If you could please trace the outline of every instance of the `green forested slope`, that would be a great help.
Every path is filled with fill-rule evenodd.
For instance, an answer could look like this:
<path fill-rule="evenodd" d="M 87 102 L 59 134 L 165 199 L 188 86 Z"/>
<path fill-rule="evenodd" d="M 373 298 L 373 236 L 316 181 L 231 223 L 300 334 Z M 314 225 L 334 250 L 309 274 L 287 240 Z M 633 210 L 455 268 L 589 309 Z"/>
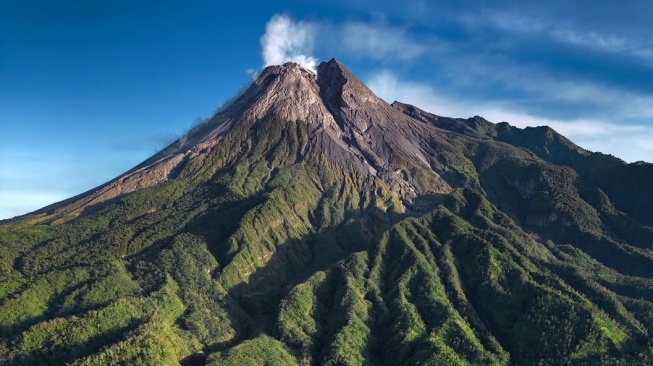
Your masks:
<path fill-rule="evenodd" d="M 653 235 L 650 187 L 642 183 L 651 172 L 651 164 L 625 164 L 611 157 L 582 150 L 551 130 L 519 129 L 481 119 L 429 121 L 427 113 L 421 112 L 418 143 L 427 165 L 400 154 L 393 144 L 365 154 L 392 157 L 387 171 L 368 174 L 356 167 L 361 163 L 341 152 L 330 135 L 303 120 L 290 121 L 273 116 L 236 123 L 201 159 L 189 159 L 176 169 L 174 179 L 84 208 L 77 212 L 46 210 L 0 224 L 0 363 L 10 365 L 205 365 L 560 365 L 645 365 L 653 363 Z"/>

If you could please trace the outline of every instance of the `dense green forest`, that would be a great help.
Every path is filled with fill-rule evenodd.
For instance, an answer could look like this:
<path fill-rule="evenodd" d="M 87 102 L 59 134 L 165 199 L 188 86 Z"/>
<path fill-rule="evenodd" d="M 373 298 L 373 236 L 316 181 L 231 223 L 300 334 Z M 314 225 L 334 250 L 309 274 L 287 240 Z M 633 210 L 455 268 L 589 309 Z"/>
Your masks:
<path fill-rule="evenodd" d="M 186 159 L 167 181 L 73 211 L 59 205 L 0 224 L 0 363 L 7 365 L 648 365 L 653 364 L 653 235 L 653 165 L 627 164 L 613 157 L 583 150 L 547 127 L 521 129 L 476 118 L 453 119 L 434 116 L 405 104 L 389 107 L 425 131 L 418 143 L 428 165 L 400 154 L 391 155 L 389 178 L 360 171 L 356 161 L 332 157 L 328 137 L 306 121 L 270 117 L 240 121 L 198 159 Z M 415 194 L 401 195 L 408 185 L 392 185 L 396 176 L 403 176 Z M 382 157 L 358 143 L 368 161 Z"/>

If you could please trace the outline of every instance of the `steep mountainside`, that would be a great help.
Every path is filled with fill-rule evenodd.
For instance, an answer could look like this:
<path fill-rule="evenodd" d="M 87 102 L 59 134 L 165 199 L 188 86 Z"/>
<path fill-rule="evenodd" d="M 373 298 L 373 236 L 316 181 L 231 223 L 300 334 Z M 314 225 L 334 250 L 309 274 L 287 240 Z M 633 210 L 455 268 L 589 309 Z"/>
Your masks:
<path fill-rule="evenodd" d="M 456 119 L 437 116 L 402 103 L 386 104 L 335 60 L 320 64 L 316 76 L 292 63 L 268 67 L 244 94 L 223 110 L 159 153 L 113 181 L 81 195 L 0 224 L 0 363 L 11 365 L 113 365 L 117 364 L 186 365 L 429 365 L 653 364 L 653 185 L 653 164 L 627 164 L 613 157 L 584 150 L 547 127 L 519 129 L 505 123 L 493 124 L 480 117 Z"/>

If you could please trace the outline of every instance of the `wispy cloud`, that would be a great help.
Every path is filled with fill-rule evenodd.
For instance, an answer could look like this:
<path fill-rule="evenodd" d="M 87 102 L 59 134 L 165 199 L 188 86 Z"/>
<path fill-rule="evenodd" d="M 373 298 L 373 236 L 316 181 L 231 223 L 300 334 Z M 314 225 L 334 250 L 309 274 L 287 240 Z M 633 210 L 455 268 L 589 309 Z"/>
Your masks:
<path fill-rule="evenodd" d="M 528 34 L 529 33 L 540 32 L 546 28 L 547 24 L 539 20 L 519 14 L 510 12 L 491 10 L 485 10 L 480 13 L 474 13 L 465 15 L 462 19 L 469 27 L 488 26 L 493 27 L 509 31 Z"/>
<path fill-rule="evenodd" d="M 384 23 L 373 23 L 351 22 L 345 24 L 342 28 L 340 37 L 347 52 L 354 54 L 359 57 L 365 57 L 377 60 L 402 60 L 402 61 L 414 59 L 423 55 L 427 49 L 426 45 L 417 41 L 411 36 L 406 28 L 391 26 Z"/>
<path fill-rule="evenodd" d="M 422 56 L 435 45 L 426 45 L 423 40 L 419 41 L 411 35 L 408 28 L 391 25 L 382 19 L 369 22 L 350 21 L 334 24 L 316 21 L 312 22 L 294 20 L 285 14 L 276 14 L 267 22 L 265 34 L 261 38 L 262 55 L 265 66 L 282 64 L 289 61 L 297 62 L 303 67 L 314 71 L 318 59 L 312 55 L 315 44 L 332 54 L 336 49 L 338 54 L 378 61 L 409 61 Z"/>
<path fill-rule="evenodd" d="M 599 116 L 609 119 L 645 120 L 653 118 L 653 95 L 610 86 L 597 82 L 589 80 L 566 78 L 560 75 L 556 75 L 542 68 L 516 64 L 505 60 L 501 67 L 490 62 L 478 64 L 471 62 L 463 67 L 471 81 L 480 80 L 485 83 L 499 85 L 517 92 L 521 96 L 514 98 L 511 102 L 518 107 L 523 98 L 528 102 L 556 104 L 572 103 L 578 106 L 575 114 L 586 117 Z M 460 66 L 454 65 L 453 70 L 460 70 Z"/>
<path fill-rule="evenodd" d="M 608 53 L 619 54 L 638 58 L 653 66 L 653 44 L 649 38 L 643 34 L 638 37 L 631 34 L 627 36 L 605 29 L 596 29 L 589 25 L 575 24 L 568 21 L 560 21 L 548 18 L 538 18 L 520 13 L 501 11 L 485 11 L 480 18 L 480 23 L 508 31 L 523 34 L 537 35 L 548 38 L 564 44 L 586 48 Z M 466 23 L 470 25 L 479 23 L 479 17 L 466 17 Z"/>
<path fill-rule="evenodd" d="M 629 84 L 621 85 L 613 80 L 604 80 L 565 73 L 560 73 L 543 63 L 520 62 L 504 55 L 490 52 L 481 54 L 477 57 L 470 57 L 464 53 L 459 53 L 453 46 L 439 55 L 436 66 L 440 69 L 438 74 L 442 88 L 446 88 L 449 95 L 462 94 L 469 95 L 469 99 L 483 101 L 490 103 L 502 103 L 509 109 L 527 109 L 538 114 L 554 115 L 558 118 L 593 119 L 633 124 L 640 123 L 650 123 L 653 116 L 653 93 L 643 88 L 631 88 Z M 464 59 L 464 62 L 451 61 Z"/>
<path fill-rule="evenodd" d="M 382 98 L 389 102 L 396 100 L 411 104 L 432 113 L 444 116 L 465 118 L 474 115 L 479 115 L 493 122 L 507 122 L 514 126 L 523 128 L 547 125 L 569 138 L 580 146 L 589 150 L 613 154 L 629 162 L 641 160 L 649 160 L 653 149 L 653 127 L 646 125 L 619 124 L 597 119 L 571 119 L 567 120 L 535 115 L 522 111 L 506 108 L 503 104 L 511 105 L 511 101 L 494 101 L 490 103 L 482 100 L 456 98 L 437 92 L 435 88 L 422 83 L 402 80 L 389 71 L 382 71 L 372 75 L 368 80 L 368 84 L 373 91 Z"/>
<path fill-rule="evenodd" d="M 396 101 L 406 102 L 414 105 L 436 114 L 457 117 L 467 116 L 470 112 L 470 108 L 463 103 L 451 99 L 438 94 L 433 87 L 420 83 L 405 80 L 401 80 L 394 74 L 388 70 L 384 70 L 373 74 L 367 79 L 367 84 L 373 92 L 389 103 Z"/>
<path fill-rule="evenodd" d="M 552 25 L 551 27 L 551 34 L 561 41 L 566 43 L 584 46 L 589 46 L 607 51 L 620 52 L 628 49 L 628 43 L 625 39 L 612 34 L 601 34 L 596 31 L 591 31 L 583 32 L 570 26 Z"/>

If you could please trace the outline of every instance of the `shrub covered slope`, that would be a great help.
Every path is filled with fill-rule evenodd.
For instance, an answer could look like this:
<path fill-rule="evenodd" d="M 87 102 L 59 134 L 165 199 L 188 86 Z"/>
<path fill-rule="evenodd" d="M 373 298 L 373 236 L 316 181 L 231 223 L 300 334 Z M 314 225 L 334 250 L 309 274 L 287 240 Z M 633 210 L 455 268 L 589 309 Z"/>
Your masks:
<path fill-rule="evenodd" d="M 546 127 L 519 129 L 505 123 L 493 124 L 481 118 L 453 119 L 433 115 L 406 104 L 382 102 L 335 60 L 320 65 L 317 77 L 291 64 L 269 67 L 234 104 L 137 168 L 95 190 L 0 225 L 0 363 L 10 365 L 524 365 L 645 365 L 653 363 L 653 208 L 652 164 L 626 164 L 611 156 L 588 152 Z"/>

